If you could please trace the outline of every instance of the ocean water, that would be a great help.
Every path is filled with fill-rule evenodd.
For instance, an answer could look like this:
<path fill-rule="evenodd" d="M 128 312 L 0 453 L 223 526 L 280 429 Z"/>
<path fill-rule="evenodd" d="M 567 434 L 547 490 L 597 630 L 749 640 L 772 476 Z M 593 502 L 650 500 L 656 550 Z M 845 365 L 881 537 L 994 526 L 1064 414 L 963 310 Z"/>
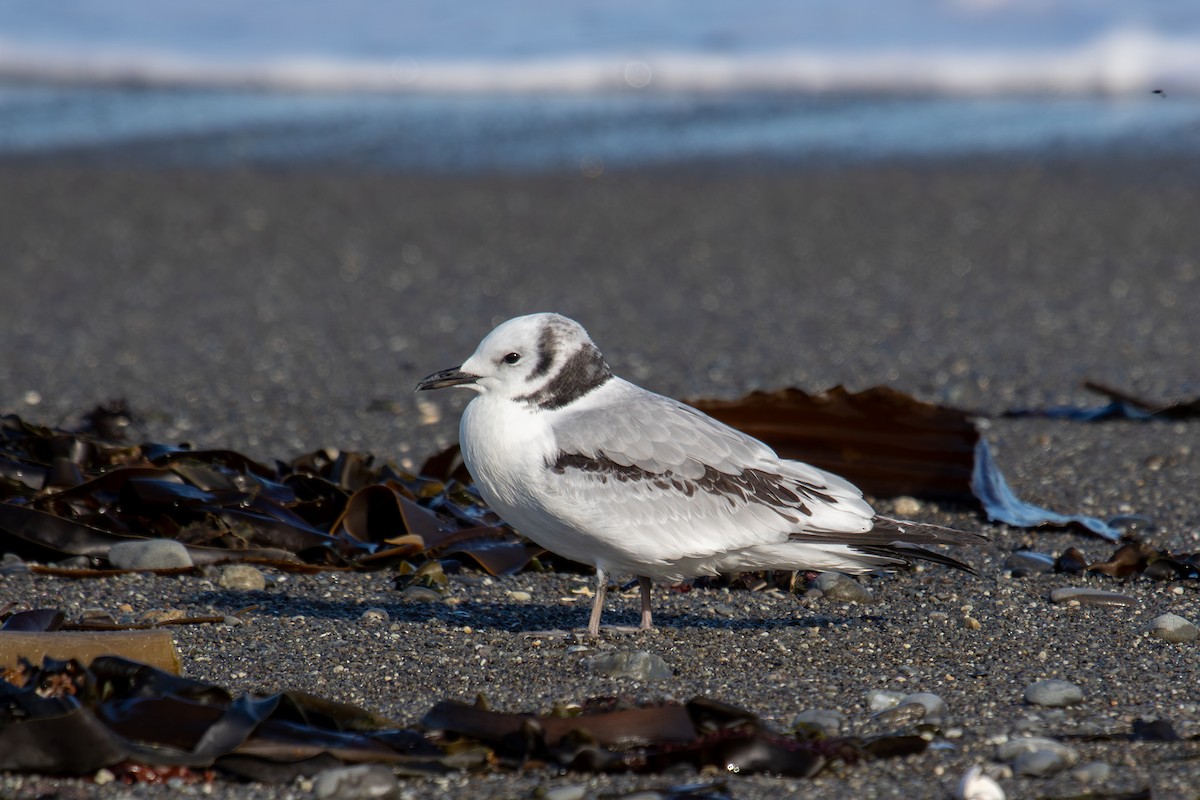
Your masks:
<path fill-rule="evenodd" d="M 80 158 L 154 164 L 328 164 L 446 171 L 580 169 L 586 172 L 693 161 L 755 159 L 801 163 L 1022 152 L 1073 153 L 1117 148 L 1193 155 L 1200 146 L 1200 4 L 1187 0 L 1136 3 L 1111 0 L 745 0 L 739 3 L 698 0 L 536 2 L 346 0 L 340 3 L 293 0 L 174 2 L 155 0 L 6 0 L 0 6 L 0 158 Z"/>

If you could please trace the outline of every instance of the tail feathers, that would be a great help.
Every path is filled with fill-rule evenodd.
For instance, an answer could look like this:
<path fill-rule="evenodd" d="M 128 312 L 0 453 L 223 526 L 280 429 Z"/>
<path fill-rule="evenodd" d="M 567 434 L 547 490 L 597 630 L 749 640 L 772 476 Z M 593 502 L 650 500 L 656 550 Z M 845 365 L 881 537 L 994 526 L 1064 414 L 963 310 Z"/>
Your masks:
<path fill-rule="evenodd" d="M 929 561 L 977 575 L 976 570 L 969 565 L 952 557 L 918 546 L 942 544 L 958 546 L 983 543 L 989 540 L 980 534 L 927 523 L 919 523 L 877 516 L 873 520 L 873 527 L 868 531 L 856 533 L 809 532 L 793 534 L 790 540 L 842 544 L 861 554 L 880 560 L 880 566 L 893 565 L 910 565 L 913 560 Z"/>
<path fill-rule="evenodd" d="M 929 523 L 921 523 L 894 519 L 878 515 L 873 518 L 873 527 L 870 532 L 892 537 L 893 541 L 914 544 L 935 544 L 962 545 L 981 544 L 988 541 L 987 537 L 979 533 L 964 531 Z"/>
<path fill-rule="evenodd" d="M 910 566 L 914 560 L 927 561 L 950 567 L 978 576 L 978 571 L 969 564 L 941 553 L 910 544 L 898 542 L 888 546 L 877 546 L 855 547 L 855 550 L 867 555 L 889 559 L 894 566 Z"/>

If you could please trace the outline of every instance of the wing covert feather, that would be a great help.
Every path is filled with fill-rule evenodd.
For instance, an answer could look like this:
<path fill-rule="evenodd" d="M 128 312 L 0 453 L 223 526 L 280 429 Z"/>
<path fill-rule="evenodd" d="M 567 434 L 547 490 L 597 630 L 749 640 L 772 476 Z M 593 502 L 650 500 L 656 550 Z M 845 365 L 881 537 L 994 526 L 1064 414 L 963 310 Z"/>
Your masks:
<path fill-rule="evenodd" d="M 767 543 L 785 542 L 794 531 L 850 533 L 870 529 L 873 512 L 856 488 L 841 479 L 799 462 L 782 461 L 764 444 L 681 403 L 626 384 L 603 398 L 603 404 L 578 406 L 553 420 L 560 458 L 545 489 L 554 496 L 552 512 L 572 524 L 608 530 L 608 538 L 636 549 L 640 557 L 670 560 L 700 557 Z"/>

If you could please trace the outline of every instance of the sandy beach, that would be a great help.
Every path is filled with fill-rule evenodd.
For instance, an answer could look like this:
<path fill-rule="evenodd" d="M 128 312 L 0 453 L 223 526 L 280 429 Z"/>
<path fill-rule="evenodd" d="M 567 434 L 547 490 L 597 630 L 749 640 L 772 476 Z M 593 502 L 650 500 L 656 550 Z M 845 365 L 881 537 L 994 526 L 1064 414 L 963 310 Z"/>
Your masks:
<path fill-rule="evenodd" d="M 1021 498 L 1065 512 L 1152 518 L 1148 543 L 1186 553 L 1200 549 L 1200 422 L 1082 422 L 998 416 L 1009 409 L 1103 402 L 1080 386 L 1088 378 L 1162 403 L 1200 396 L 1200 190 L 1193 166 L 1126 156 L 1119 159 L 933 162 L 782 171 L 759 165 L 584 175 L 445 176 L 291 171 L 172 171 L 0 164 L 0 262 L 6 282 L 0 412 L 68 426 L 97 404 L 123 397 L 135 414 L 130 438 L 232 448 L 267 461 L 325 447 L 365 452 L 412 467 L 454 440 L 465 393 L 413 394 L 420 377 L 463 361 L 493 324 L 518 314 L 553 309 L 583 322 L 617 373 L 668 396 L 736 398 L 754 389 L 891 386 L 921 399 L 978 412 L 1000 466 Z M 1050 778 L 1000 776 L 1009 797 L 1186 797 L 1200 779 L 1194 743 L 1122 741 L 1136 720 L 1169 719 L 1183 739 L 1200 734 L 1197 642 L 1172 644 L 1149 635 L 1151 620 L 1168 611 L 1200 624 L 1196 582 L 1047 574 L 1013 578 L 1002 565 L 1021 545 L 1053 555 L 1072 547 L 1102 561 L 1115 546 L 1075 531 L 1007 529 L 966 508 L 923 503 L 919 518 L 986 533 L 992 543 L 961 554 L 981 572 L 977 578 L 939 568 L 863 579 L 878 602 L 862 606 L 811 596 L 725 590 L 657 591 L 659 629 L 647 634 L 605 634 L 597 643 L 528 633 L 583 624 L 585 576 L 542 574 L 454 581 L 444 603 L 405 604 L 384 574 L 283 575 L 261 594 L 224 590 L 207 578 L 138 576 L 80 582 L 24 575 L 0 576 L 0 598 L 66 609 L 174 607 L 198 614 L 259 606 L 243 625 L 179 628 L 185 674 L 241 691 L 297 689 L 360 705 L 410 724 L 441 698 L 471 701 L 482 691 L 499 711 L 538 711 L 595 696 L 685 700 L 698 694 L 741 705 L 785 727 L 805 708 L 836 709 L 847 716 L 847 731 L 871 731 L 868 691 L 934 692 L 947 702 L 950 737 L 923 755 L 852 765 L 810 780 L 728 775 L 727 796 L 760 799 L 804 792 L 827 798 L 942 797 L 971 764 L 994 765 L 998 742 L 1023 734 L 1070 738 L 1081 763 L 1105 762 L 1090 784 L 1067 772 Z M 688 777 L 555 775 L 532 772 L 401 780 L 402 797 L 529 797 L 539 787 L 583 786 L 590 798 L 687 783 Z M 5 774 L 0 783 L 6 797 L 199 795 L 201 788 L 127 787 Z M 668 662 L 674 678 L 646 683 L 589 674 L 580 659 L 602 649 L 650 650 Z M 1050 677 L 1078 684 L 1084 701 L 1061 710 L 1027 705 L 1024 687 Z M 1050 590 L 1068 586 L 1113 590 L 1133 599 L 1127 607 L 1052 604 Z M 303 797 L 309 787 L 214 784 L 221 797 Z M 610 601 L 612 622 L 634 621 L 633 596 Z M 387 610 L 384 623 L 361 619 L 367 607 Z"/>

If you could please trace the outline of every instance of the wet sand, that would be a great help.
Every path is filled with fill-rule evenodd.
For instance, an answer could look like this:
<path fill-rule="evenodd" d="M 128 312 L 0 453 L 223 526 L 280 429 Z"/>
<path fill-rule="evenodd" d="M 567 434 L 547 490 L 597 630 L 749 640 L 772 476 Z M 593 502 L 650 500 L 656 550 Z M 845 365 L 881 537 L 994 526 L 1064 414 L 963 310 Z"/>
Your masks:
<path fill-rule="evenodd" d="M 1200 185 L 1176 164 L 1151 161 L 1048 163 L 980 162 L 898 165 L 806 172 L 756 169 L 579 176 L 444 177 L 303 172 L 167 172 L 0 166 L 0 243 L 7 291 L 0 410 L 55 425 L 118 396 L 135 410 L 134 438 L 238 449 L 263 459 L 333 446 L 414 464 L 454 438 L 462 395 L 414 396 L 417 379 L 463 360 L 494 323 L 520 313 L 554 309 L 584 322 L 618 374 L 669 395 L 734 397 L 756 388 L 890 385 L 919 397 L 993 415 L 1010 408 L 1099 401 L 1079 385 L 1088 378 L 1164 401 L 1199 395 Z M 867 607 L 763 593 L 659 593 L 661 630 L 644 636 L 608 635 L 595 648 L 650 649 L 676 670 L 674 680 L 645 685 L 587 675 L 567 641 L 525 637 L 527 631 L 581 624 L 586 608 L 562 600 L 579 579 L 524 574 L 486 586 L 455 585 L 457 604 L 405 605 L 383 575 L 289 577 L 268 591 L 250 625 L 179 630 L 186 673 L 242 690 L 300 689 L 354 702 L 410 722 L 443 696 L 469 700 L 484 690 L 499 710 L 531 710 L 599 695 L 686 699 L 698 693 L 741 704 L 785 725 L 805 707 L 839 708 L 854 731 L 869 729 L 864 693 L 877 688 L 938 693 L 961 733 L 945 751 L 852 767 L 820 778 L 812 789 L 826 797 L 915 797 L 949 789 L 969 764 L 989 762 L 998 739 L 1020 733 L 1127 732 L 1134 719 L 1170 718 L 1183 736 L 1200 733 L 1195 644 L 1169 644 L 1147 636 L 1149 620 L 1167 610 L 1200 622 L 1194 584 L 1055 575 L 1013 579 L 1000 565 L 1022 543 L 1053 554 L 1075 545 L 1096 561 L 1113 546 L 1070 531 L 1018 531 L 988 524 L 970 509 L 925 505 L 922 518 L 987 532 L 993 543 L 965 554 L 981 571 L 980 579 L 938 569 L 866 580 L 880 602 Z M 1190 552 L 1200 548 L 1200 423 L 1086 423 L 990 418 L 988 437 L 1013 488 L 1029 501 L 1102 517 L 1139 512 L 1158 522 L 1150 542 Z M 139 578 L 74 583 L 6 576 L 4 599 L 56 603 L 71 611 L 123 603 L 229 612 L 251 601 L 198 579 Z M 1187 745 L 1078 744 L 1084 761 L 1103 760 L 1115 768 L 1101 788 L 1117 792 L 1146 784 L 1167 797 L 1200 779 Z M 526 796 L 535 785 L 580 783 L 619 791 L 670 786 L 668 778 L 533 775 L 402 782 L 416 796 Z M 1080 684 L 1085 703 L 1059 712 L 1024 705 L 1023 687 L 1051 676 Z M 1047 601 L 1049 589 L 1070 585 L 1122 591 L 1138 600 L 1134 608 L 1068 608 Z M 809 784 L 758 776 L 730 778 L 733 797 L 773 797 Z M 1086 788 L 1065 776 L 1001 781 L 1015 798 Z M 218 785 L 218 795 L 285 796 L 302 788 Z M 358 619 L 366 606 L 387 608 L 391 621 L 377 629 Z M 20 795 L 49 784 L 8 776 L 4 790 Z M 614 621 L 633 620 L 633 600 L 623 600 Z"/>

